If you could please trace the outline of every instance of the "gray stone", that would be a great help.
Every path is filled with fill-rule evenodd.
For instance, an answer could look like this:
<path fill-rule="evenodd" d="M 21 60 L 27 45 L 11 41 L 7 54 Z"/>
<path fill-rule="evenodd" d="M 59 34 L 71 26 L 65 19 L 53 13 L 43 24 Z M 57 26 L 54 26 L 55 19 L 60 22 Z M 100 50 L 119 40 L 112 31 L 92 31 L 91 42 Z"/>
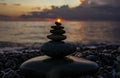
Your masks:
<path fill-rule="evenodd" d="M 61 26 L 62 24 L 58 22 L 56 22 L 54 23 L 58 26 Z"/>
<path fill-rule="evenodd" d="M 46 43 L 42 46 L 41 47 L 41 51 L 45 53 L 46 55 L 56 58 L 61 58 L 65 56 L 75 52 L 76 51 L 76 47 L 74 45 L 67 43 L 61 42 L 57 42 L 51 41 Z"/>
<path fill-rule="evenodd" d="M 56 34 L 64 34 L 66 32 L 63 30 L 50 30 L 51 33 Z"/>
<path fill-rule="evenodd" d="M 86 56 L 86 59 L 93 61 L 96 61 L 97 59 L 98 58 L 94 55 L 90 55 Z"/>
<path fill-rule="evenodd" d="M 94 62 L 90 61 L 80 58 L 79 58 L 72 56 L 68 56 L 64 58 L 60 59 L 56 59 L 46 56 L 38 56 L 40 57 L 36 57 L 29 60 L 25 62 L 21 65 L 20 69 L 23 75 L 25 75 L 26 78 L 59 78 L 74 77 L 79 77 L 79 76 L 87 74 L 87 75 L 90 74 L 95 74 L 98 69 L 99 66 Z"/>
<path fill-rule="evenodd" d="M 120 78 L 120 72 L 119 72 L 116 74 L 117 78 Z"/>
<path fill-rule="evenodd" d="M 120 56 L 117 56 L 116 58 L 119 63 L 120 61 Z"/>
<path fill-rule="evenodd" d="M 52 26 L 50 27 L 56 30 L 64 29 L 64 27 L 62 26 Z"/>
<path fill-rule="evenodd" d="M 65 38 L 67 37 L 63 35 L 51 34 L 52 35 L 48 35 L 47 38 L 52 39 L 54 41 L 59 41 L 67 39 Z"/>

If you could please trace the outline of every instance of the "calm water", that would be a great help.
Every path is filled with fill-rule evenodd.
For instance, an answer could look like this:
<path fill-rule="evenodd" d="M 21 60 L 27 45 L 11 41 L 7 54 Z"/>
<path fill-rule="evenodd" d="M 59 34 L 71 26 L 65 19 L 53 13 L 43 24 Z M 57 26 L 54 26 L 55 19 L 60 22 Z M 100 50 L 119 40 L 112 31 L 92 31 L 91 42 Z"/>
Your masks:
<path fill-rule="evenodd" d="M 93 42 L 93 43 L 97 42 L 99 43 L 103 42 L 108 43 L 120 43 L 120 22 L 89 22 L 79 21 L 81 22 L 63 22 L 63 26 L 65 27 L 67 37 L 68 37 L 66 41 L 73 42 L 89 43 Z M 55 24 L 53 23 L 55 22 L 0 22 L 0 41 L 16 42 L 19 43 L 34 43 L 38 42 L 43 43 L 47 41 L 49 40 L 45 37 L 49 34 L 50 26 Z"/>

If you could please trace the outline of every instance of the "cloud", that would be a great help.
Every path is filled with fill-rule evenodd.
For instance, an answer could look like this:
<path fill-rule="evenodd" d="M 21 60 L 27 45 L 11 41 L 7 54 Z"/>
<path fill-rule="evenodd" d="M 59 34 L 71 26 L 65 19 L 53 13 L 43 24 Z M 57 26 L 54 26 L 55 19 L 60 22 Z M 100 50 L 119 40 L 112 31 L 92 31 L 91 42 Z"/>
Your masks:
<path fill-rule="evenodd" d="M 14 4 L 12 5 L 14 6 L 21 6 L 21 4 L 16 4 L 18 3 Z"/>
<path fill-rule="evenodd" d="M 107 5 L 116 6 L 120 6 L 119 3 L 120 5 L 120 0 L 85 0 L 84 3 L 85 4 L 87 5 L 85 6 L 92 6 L 97 5 L 95 6 L 100 5 Z"/>
<path fill-rule="evenodd" d="M 89 7 L 80 6 L 73 8 L 71 8 L 67 5 L 63 5 L 65 6 L 59 7 L 51 6 L 52 9 L 50 10 L 46 9 L 41 12 L 35 11 L 29 13 L 29 15 L 26 15 L 24 14 L 19 17 L 26 19 L 25 18 L 29 19 L 27 18 L 44 18 L 42 19 L 47 18 L 55 18 L 60 17 L 64 19 L 71 20 L 109 20 L 120 21 L 120 7 L 117 7 L 109 5 L 101 5 Z"/>
<path fill-rule="evenodd" d="M 0 6 L 21 6 L 21 4 L 17 3 L 16 4 L 4 3 L 0 3 Z"/>
<path fill-rule="evenodd" d="M 34 10 L 41 10 L 41 7 L 33 7 L 35 8 L 31 8 Z"/>
<path fill-rule="evenodd" d="M 11 17 L 6 15 L 0 14 L 0 21 L 5 20 L 10 20 L 11 18 Z"/>
<path fill-rule="evenodd" d="M 0 14 L 0 18 L 6 18 L 10 16 Z"/>
<path fill-rule="evenodd" d="M 7 6 L 9 4 L 5 3 L 0 3 L 0 6 Z"/>

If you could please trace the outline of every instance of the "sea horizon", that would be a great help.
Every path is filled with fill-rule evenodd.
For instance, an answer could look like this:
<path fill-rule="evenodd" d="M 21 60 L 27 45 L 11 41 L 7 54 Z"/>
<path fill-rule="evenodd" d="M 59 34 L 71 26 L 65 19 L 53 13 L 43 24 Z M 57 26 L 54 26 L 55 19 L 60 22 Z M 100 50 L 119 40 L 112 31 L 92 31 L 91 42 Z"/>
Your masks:
<path fill-rule="evenodd" d="M 40 49 L 41 45 L 42 45 L 48 41 L 50 41 L 47 37 L 47 35 L 52 34 L 49 31 L 51 30 L 51 26 L 55 25 L 54 22 L 55 21 L 11 21 L 0 21 L 0 32 L 1 30 L 0 37 L 0 52 L 23 52 L 20 50 L 24 50 L 26 48 L 27 50 L 30 49 L 30 51 L 37 48 L 38 49 Z M 62 21 L 62 25 L 64 28 L 64 29 L 66 32 L 67 39 L 63 41 L 77 45 L 81 45 L 98 44 L 108 44 L 119 45 L 120 43 L 120 39 L 119 35 L 120 31 L 120 23 L 116 21 Z M 33 48 L 30 48 L 31 47 Z"/>
<path fill-rule="evenodd" d="M 87 29 L 85 30 L 84 30 L 85 32 L 90 33 L 92 32 L 87 32 L 88 27 L 89 28 L 90 27 L 94 27 L 92 28 L 97 27 L 99 27 L 97 28 L 98 30 L 99 28 L 100 27 L 103 27 L 103 30 L 105 27 L 106 31 L 105 30 L 106 34 L 109 29 L 111 32 L 112 33 L 117 32 L 115 31 L 111 31 L 111 30 L 116 28 L 117 31 L 119 30 L 119 25 L 120 23 L 117 21 L 63 21 L 62 23 L 64 27 L 70 29 L 68 28 L 74 27 L 73 30 L 76 28 L 77 29 L 78 27 L 78 29 L 82 29 L 82 28 L 79 27 L 83 27 L 86 26 L 84 29 Z M 49 35 L 51 33 L 48 33 L 50 30 L 50 26 L 55 25 L 54 22 L 55 21 L 0 21 L 0 26 L 2 27 L 1 30 L 9 30 L 10 27 L 10 30 L 12 30 L 12 27 L 17 27 L 17 26 L 24 29 L 27 25 L 28 28 L 32 27 L 33 29 L 34 31 L 35 29 L 35 27 L 41 27 L 45 28 L 42 26 L 46 26 L 44 27 L 49 28 L 49 30 L 46 30 L 46 31 Z M 69 31 L 69 32 L 73 33 L 71 32 L 75 33 L 75 31 L 73 32 L 74 31 Z M 28 24 L 26 23 L 30 23 L 31 25 L 31 26 Z M 90 29 L 88 30 L 92 31 L 94 30 Z M 9 32 L 7 33 L 11 32 L 13 31 L 7 31 Z M 97 31 L 93 31 L 96 33 L 97 33 Z M 115 33 L 115 36 L 117 33 L 119 32 Z M 80 33 L 76 33 L 79 34 L 80 36 Z M 7 26 L 8 28 L 8 29 L 6 28 Z M 111 28 L 111 29 L 108 28 L 112 27 Z M 42 29 L 40 28 L 39 28 L 40 30 Z M 102 29 L 101 32 L 103 32 Z M 21 28 L 21 30 L 20 33 L 22 30 Z M 65 30 L 67 31 L 66 28 Z M 104 35 L 103 33 L 102 35 Z M 99 31 L 100 33 L 100 30 Z"/>

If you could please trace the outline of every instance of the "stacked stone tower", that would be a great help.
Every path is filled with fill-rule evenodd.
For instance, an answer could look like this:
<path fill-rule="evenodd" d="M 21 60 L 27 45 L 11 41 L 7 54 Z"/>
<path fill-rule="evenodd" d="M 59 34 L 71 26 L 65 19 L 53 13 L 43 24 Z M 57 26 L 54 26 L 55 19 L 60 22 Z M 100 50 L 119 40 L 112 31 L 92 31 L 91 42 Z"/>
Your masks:
<path fill-rule="evenodd" d="M 52 34 L 47 36 L 47 38 L 51 39 L 52 40 L 46 43 L 41 47 L 41 51 L 45 53 L 45 54 L 54 58 L 63 58 L 63 57 L 72 53 L 75 52 L 76 48 L 76 47 L 71 44 L 67 43 L 66 43 L 62 40 L 65 40 L 67 37 L 64 35 L 62 35 L 66 33 L 65 32 L 63 29 L 64 29 L 64 27 L 60 25 L 63 25 L 58 21 L 61 19 L 57 19 L 59 20 L 55 22 L 56 26 L 51 26 L 52 30 L 50 30 L 50 34 L 51 32 Z"/>
<path fill-rule="evenodd" d="M 59 22 L 55 22 L 56 26 L 51 26 L 52 30 L 49 31 L 53 34 L 47 36 L 50 40 L 51 41 L 44 43 L 40 50 L 46 54 L 44 56 L 40 56 L 32 58 L 26 61 L 20 66 L 20 70 L 21 72 L 25 77 L 26 78 L 78 78 L 82 75 L 85 75 L 92 74 L 92 75 L 97 72 L 99 66 L 94 62 L 80 58 L 79 58 L 69 55 L 70 54 L 74 52 L 75 52 L 76 48 L 75 46 L 69 43 L 65 43 L 63 40 L 67 39 L 65 35 L 62 35 L 66 32 L 62 29 L 64 29 L 64 27 L 60 25 L 62 24 Z"/>
<path fill-rule="evenodd" d="M 57 22 L 55 22 L 56 26 L 52 26 L 50 27 L 54 30 L 50 30 L 50 34 L 51 33 L 53 34 L 46 36 L 53 41 L 61 41 L 66 39 L 66 36 L 62 34 L 66 33 L 65 32 L 63 29 L 65 28 L 62 26 L 61 27 L 61 23 Z"/>

